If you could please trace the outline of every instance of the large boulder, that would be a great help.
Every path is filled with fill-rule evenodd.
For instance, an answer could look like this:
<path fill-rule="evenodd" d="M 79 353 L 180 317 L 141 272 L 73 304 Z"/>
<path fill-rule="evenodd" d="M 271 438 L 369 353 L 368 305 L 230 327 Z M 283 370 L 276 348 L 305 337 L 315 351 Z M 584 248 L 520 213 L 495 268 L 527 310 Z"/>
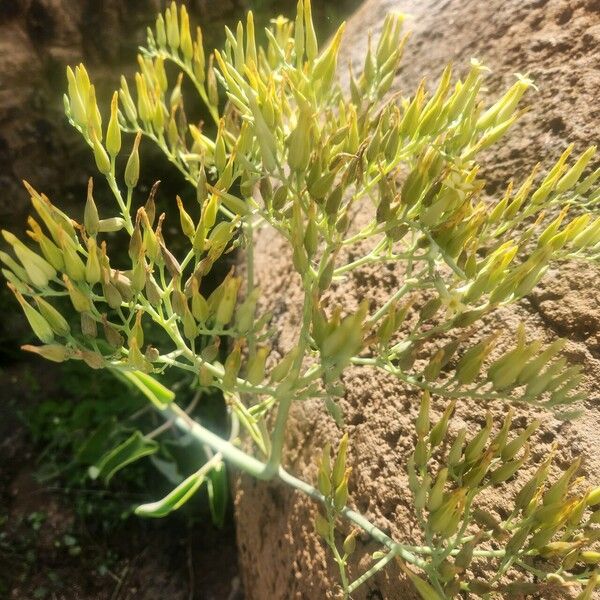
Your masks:
<path fill-rule="evenodd" d="M 388 10 L 408 12 L 407 27 L 414 32 L 395 88 L 408 96 L 422 77 L 432 86 L 446 63 L 452 62 L 457 71 L 466 72 L 471 56 L 479 57 L 491 70 L 488 91 L 495 95 L 512 82 L 514 72 L 528 73 L 540 88 L 527 96 L 532 109 L 506 139 L 486 157 L 487 193 L 494 194 L 513 175 L 517 181 L 539 161 L 549 167 L 571 140 L 579 150 L 598 140 L 600 124 L 600 1 L 588 0 L 367 0 L 348 23 L 344 57 L 359 64 L 364 58 L 368 28 L 378 31 Z M 572 263 L 557 266 L 527 299 L 492 316 L 476 335 L 499 329 L 513 332 L 521 320 L 535 336 L 549 341 L 557 335 L 568 337 L 567 353 L 570 360 L 583 365 L 586 376 L 583 384 L 588 396 L 581 419 L 561 423 L 545 413 L 541 431 L 535 440 L 534 461 L 541 461 L 554 441 L 560 444 L 558 463 L 564 467 L 573 456 L 583 454 L 583 472 L 593 482 L 600 483 L 600 456 L 598 440 L 600 387 L 600 268 Z M 345 375 L 346 395 L 341 403 L 350 437 L 350 503 L 396 539 L 410 543 L 420 538 L 412 514 L 404 465 L 413 448 L 412 425 L 418 408 L 417 395 L 389 376 L 352 367 Z M 313 530 L 315 506 L 308 498 L 277 483 L 265 483 L 238 476 L 235 499 L 240 557 L 247 600 L 323 599 L 336 597 L 337 569 Z M 279 334 L 275 350 L 282 354 L 294 346 L 302 295 L 285 244 L 269 229 L 259 232 L 255 254 L 256 273 Z M 319 401 L 307 401 L 293 407 L 286 442 L 286 468 L 303 479 L 316 481 L 316 460 L 325 441 L 337 442 L 340 432 Z M 353 306 L 365 297 L 376 302 L 397 288 L 401 274 L 379 266 L 358 271 L 335 289 L 335 301 Z M 354 599 L 408 600 L 416 595 L 393 564 L 353 594 Z M 507 407 L 490 403 L 484 406 L 464 401 L 457 406 L 457 426 L 482 424 L 487 407 L 500 416 Z M 350 566 L 355 576 L 369 567 L 368 553 L 378 548 L 365 537 L 357 546 L 358 562 Z M 486 499 L 489 508 L 503 515 L 514 491 L 514 483 Z M 520 412 L 514 426 L 520 428 L 531 413 Z M 436 411 L 444 406 L 438 399 Z"/>

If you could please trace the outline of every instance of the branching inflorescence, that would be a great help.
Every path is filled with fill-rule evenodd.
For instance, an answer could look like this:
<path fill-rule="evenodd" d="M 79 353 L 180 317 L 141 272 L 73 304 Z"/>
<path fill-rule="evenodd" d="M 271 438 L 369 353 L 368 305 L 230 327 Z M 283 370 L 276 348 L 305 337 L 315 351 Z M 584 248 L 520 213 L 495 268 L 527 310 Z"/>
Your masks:
<path fill-rule="evenodd" d="M 491 360 L 495 336 L 471 344 L 466 334 L 490 312 L 527 296 L 553 262 L 566 259 L 597 260 L 600 255 L 599 169 L 586 175 L 595 147 L 572 159 L 570 146 L 544 176 L 537 167 L 521 185 L 510 184 L 500 199 L 485 198 L 477 158 L 502 138 L 522 114 L 519 104 L 531 81 L 522 76 L 491 106 L 485 107 L 479 95 L 487 68 L 473 59 L 466 77 L 454 83 L 448 66 L 431 94 L 422 82 L 412 97 L 388 96 L 406 43 L 400 15 L 388 15 L 377 45 L 369 46 L 360 76 L 350 75 L 348 92 L 337 85 L 336 74 L 343 25 L 320 53 L 312 22 L 310 0 L 299 0 L 295 23 L 280 17 L 266 31 L 266 45 L 256 45 L 252 12 L 227 38 L 224 49 L 206 56 L 200 27 L 193 36 L 185 7 L 172 4 L 159 18 L 139 56 L 133 95 L 125 78 L 113 96 L 106 128 L 85 68 L 68 69 L 67 116 L 94 152 L 95 162 L 116 200 L 118 213 L 99 216 L 90 179 L 83 225 L 76 222 L 27 184 L 35 214 L 28 220 L 33 247 L 6 231 L 2 232 L 17 258 L 1 252 L 5 277 L 42 345 L 25 348 L 53 361 L 84 360 L 90 367 L 117 370 L 141 389 L 159 413 L 211 449 L 210 459 L 161 501 L 138 508 L 140 514 L 159 517 L 181 506 L 224 462 L 263 480 L 277 478 L 314 498 L 320 505 L 316 526 L 339 566 L 344 598 L 392 560 L 397 560 L 424 599 L 451 598 L 463 590 L 482 597 L 581 585 L 581 598 L 591 598 L 597 579 L 600 489 L 575 488 L 577 461 L 556 481 L 548 481 L 551 455 L 517 494 L 511 514 L 501 521 L 476 506 L 480 491 L 512 478 L 529 458 L 529 439 L 538 424 L 534 422 L 516 436 L 510 432 L 512 412 L 495 428 L 492 416 L 475 436 L 447 434 L 457 400 L 495 399 L 532 405 L 565 414 L 579 396 L 580 372 L 561 358 L 562 339 L 545 346 L 519 329 L 509 350 Z M 322 456 L 316 487 L 289 474 L 281 465 L 289 406 L 306 398 L 322 398 L 332 416 L 342 423 L 336 399 L 344 393 L 340 375 L 350 365 L 381 369 L 422 390 L 414 453 L 406 467 L 423 546 L 392 539 L 348 506 L 347 436 L 332 461 L 328 444 Z M 270 355 L 269 314 L 258 314 L 260 291 L 254 280 L 253 233 L 266 224 L 287 241 L 304 296 L 296 347 L 277 361 Z M 137 187 L 140 169 L 139 146 L 142 136 L 154 142 L 194 189 L 201 216 L 177 197 L 178 217 L 188 253 L 176 257 L 161 234 L 166 214 L 156 215 L 156 185 L 141 203 Z M 222 438 L 189 416 L 155 377 L 167 368 L 194 373 L 202 386 L 221 389 L 229 411 L 230 437 Z M 382 263 L 396 263 L 403 282 L 385 303 L 373 310 L 366 301 L 355 312 L 323 302 L 325 292 L 355 269 Z M 95 472 L 108 478 L 125 463 L 156 450 L 152 437 L 136 434 L 99 463 Z M 370 570 L 351 581 L 346 564 L 361 530 L 383 545 Z M 235 248 L 243 249 L 244 279 L 231 271 L 211 294 L 204 294 L 203 281 L 221 256 Z M 188 78 L 214 124 L 204 127 L 186 120 L 182 79 Z M 111 267 L 110 243 L 119 235 L 129 238 L 128 268 Z M 449 399 L 441 421 L 429 423 L 430 395 Z M 123 173 L 116 166 L 122 150 L 122 131 L 136 136 Z M 75 332 L 58 309 L 67 299 L 81 318 L 81 329 Z M 168 339 L 159 348 L 144 344 L 144 329 L 161 329 Z M 481 560 L 493 574 L 485 582 L 472 573 Z M 357 229 L 351 219 L 358 208 L 372 217 Z M 354 527 L 341 544 L 336 532 L 345 520 Z M 416 361 L 417 351 L 434 347 L 428 361 Z M 358 259 L 344 261 L 349 249 L 363 252 Z M 242 432 L 252 440 L 243 450 L 238 441 Z"/>

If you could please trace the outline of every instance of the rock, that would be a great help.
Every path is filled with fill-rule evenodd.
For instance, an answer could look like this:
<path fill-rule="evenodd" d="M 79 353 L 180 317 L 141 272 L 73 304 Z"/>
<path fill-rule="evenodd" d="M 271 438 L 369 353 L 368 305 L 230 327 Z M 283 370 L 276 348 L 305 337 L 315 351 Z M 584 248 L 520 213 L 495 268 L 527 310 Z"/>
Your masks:
<path fill-rule="evenodd" d="M 579 151 L 598 140 L 600 81 L 597 29 L 600 24 L 599 2 L 586 0 L 461 0 L 367 0 L 349 21 L 346 33 L 345 58 L 359 65 L 364 59 L 368 28 L 379 31 L 386 11 L 399 10 L 408 13 L 407 27 L 414 31 L 394 90 L 410 95 L 423 76 L 431 88 L 449 60 L 459 72 L 467 71 L 470 57 L 476 56 L 492 69 L 488 86 L 489 94 L 498 94 L 514 80 L 513 72 L 529 73 L 540 89 L 528 95 L 532 109 L 500 146 L 493 149 L 484 160 L 488 194 L 499 192 L 511 176 L 518 182 L 538 161 L 549 167 L 572 140 Z M 337 590 L 338 574 L 332 559 L 318 539 L 312 525 L 316 507 L 312 501 L 278 483 L 261 483 L 239 476 L 234 494 L 241 567 L 248 600 L 330 599 L 340 597 Z M 342 404 L 350 437 L 350 502 L 397 539 L 411 544 L 420 542 L 413 518 L 404 467 L 412 448 L 412 424 L 417 412 L 417 394 L 386 375 L 353 367 L 344 376 L 347 392 Z M 559 334 L 568 337 L 567 356 L 584 367 L 585 413 L 578 421 L 564 423 L 543 415 L 543 430 L 536 439 L 535 454 L 540 461 L 554 440 L 560 444 L 560 464 L 566 464 L 581 448 L 595 449 L 584 454 L 584 473 L 594 485 L 600 481 L 600 457 L 597 434 L 598 429 L 600 309 L 600 268 L 572 263 L 559 265 L 530 297 L 518 305 L 499 311 L 484 323 L 476 338 L 495 330 L 513 331 L 522 320 L 532 335 L 548 341 Z M 255 253 L 256 273 L 268 307 L 274 311 L 274 325 L 280 333 L 276 350 L 282 354 L 294 345 L 300 292 L 285 244 L 269 229 L 260 232 Z M 341 433 L 316 399 L 294 405 L 287 435 L 286 468 L 303 479 L 315 482 L 317 458 L 325 441 L 336 443 Z M 375 301 L 397 288 L 398 277 L 384 268 L 373 268 L 349 278 L 334 291 L 339 302 L 354 305 L 364 298 Z M 395 565 L 390 565 L 353 594 L 353 599 L 407 600 L 418 597 Z M 490 402 L 485 408 L 467 401 L 459 403 L 456 420 L 471 426 L 482 421 L 487 407 L 500 416 L 507 407 Z M 349 565 L 354 578 L 368 568 L 367 554 L 378 548 L 366 539 L 359 541 L 356 554 L 361 560 Z M 508 485 L 501 496 L 492 494 L 486 502 L 499 513 L 507 509 L 512 488 Z M 531 411 L 520 411 L 519 420 L 531 416 Z M 444 405 L 436 399 L 436 412 Z"/>

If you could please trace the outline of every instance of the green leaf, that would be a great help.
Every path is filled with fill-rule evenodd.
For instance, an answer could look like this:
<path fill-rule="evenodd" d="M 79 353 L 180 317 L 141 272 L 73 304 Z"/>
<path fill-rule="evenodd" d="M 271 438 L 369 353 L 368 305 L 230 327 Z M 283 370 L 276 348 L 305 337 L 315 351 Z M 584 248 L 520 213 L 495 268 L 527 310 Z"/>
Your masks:
<path fill-rule="evenodd" d="M 129 464 L 145 456 L 155 453 L 159 449 L 159 444 L 153 440 L 146 439 L 141 432 L 136 431 L 125 441 L 105 454 L 95 466 L 90 467 L 88 471 L 92 479 L 102 477 L 107 485 L 114 474 Z"/>
<path fill-rule="evenodd" d="M 343 427 L 343 413 L 341 408 L 332 398 L 328 396 L 325 400 L 325 407 L 330 416 L 334 419 L 335 422 L 338 427 Z"/>
<path fill-rule="evenodd" d="M 223 526 L 227 507 L 228 493 L 228 486 L 226 469 L 224 463 L 220 463 L 211 470 L 208 474 L 207 488 L 209 500 L 209 504 L 213 523 L 219 528 Z"/>
<path fill-rule="evenodd" d="M 106 448 L 107 442 L 114 433 L 117 426 L 115 418 L 110 418 L 101 423 L 85 441 L 77 448 L 75 456 L 76 460 L 80 463 L 87 464 L 92 464 L 101 459 L 103 451 Z"/>
<path fill-rule="evenodd" d="M 175 398 L 175 393 L 166 387 L 150 375 L 139 371 L 114 371 L 115 374 L 122 377 L 134 385 L 158 408 L 162 410 L 168 406 Z"/>
<path fill-rule="evenodd" d="M 135 510 L 135 515 L 146 517 L 161 518 L 178 509 L 190 499 L 198 490 L 204 481 L 206 481 L 206 476 L 202 469 L 198 470 L 187 478 L 162 499 L 158 501 L 138 506 Z"/>

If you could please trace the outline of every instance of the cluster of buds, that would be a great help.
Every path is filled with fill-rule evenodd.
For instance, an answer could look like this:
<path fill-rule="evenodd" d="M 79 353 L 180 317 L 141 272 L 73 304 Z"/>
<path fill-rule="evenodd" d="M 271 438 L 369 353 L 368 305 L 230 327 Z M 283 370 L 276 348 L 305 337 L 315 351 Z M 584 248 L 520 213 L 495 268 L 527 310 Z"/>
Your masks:
<path fill-rule="evenodd" d="M 348 437 L 346 433 L 341 440 L 332 465 L 331 456 L 331 448 L 329 442 L 324 446 L 318 468 L 317 488 L 322 495 L 324 512 L 317 512 L 315 520 L 315 528 L 318 534 L 333 551 L 335 559 L 341 571 L 345 571 L 348 559 L 354 552 L 356 548 L 356 540 L 359 530 L 354 529 L 344 537 L 341 547 L 342 552 L 339 551 L 336 538 L 336 531 L 338 520 L 348 500 L 348 483 L 351 469 L 346 466 L 348 443 Z"/>
<path fill-rule="evenodd" d="M 66 114 L 86 141 L 120 211 L 100 216 L 90 180 L 82 223 L 78 223 L 28 185 L 35 214 L 28 220 L 31 246 L 4 230 L 3 236 L 13 253 L 0 252 L 4 275 L 41 345 L 24 347 L 54 361 L 79 358 L 93 368 L 112 368 L 144 392 L 155 407 L 164 412 L 174 398 L 151 376 L 171 367 L 191 372 L 201 385 L 221 388 L 231 410 L 268 460 L 263 471 L 233 443 L 206 436 L 227 458 L 264 476 L 278 472 L 290 403 L 309 397 L 320 397 L 340 425 L 342 412 L 333 399 L 343 394 L 342 373 L 351 364 L 378 367 L 424 390 L 416 430 L 416 448 L 408 466 L 416 513 L 430 547 L 429 583 L 400 563 L 423 597 L 453 596 L 461 588 L 476 593 L 522 591 L 530 582 L 517 582 L 507 587 L 464 579 L 474 557 L 500 558 L 499 573 L 520 564 L 527 572 L 530 558 L 561 560 L 562 572 L 549 571 L 545 585 L 569 585 L 573 567 L 597 562 L 598 491 L 570 497 L 577 462 L 552 486 L 545 486 L 550 464 L 547 460 L 517 497 L 514 514 L 501 523 L 471 505 L 481 490 L 514 478 L 527 460 L 536 421 L 510 439 L 511 411 L 495 435 L 492 418 L 469 440 L 462 429 L 433 478 L 429 466 L 443 445 L 457 397 L 520 400 L 552 409 L 577 401 L 581 373 L 558 356 L 565 342 L 558 340 L 545 347 L 520 328 L 510 349 L 496 357 L 494 334 L 465 349 L 473 325 L 491 311 L 526 296 L 555 260 L 600 258 L 600 217 L 593 212 L 600 200 L 600 168 L 587 173 L 596 153 L 593 146 L 572 161 L 570 145 L 543 178 L 537 166 L 519 187 L 511 182 L 500 199 L 486 198 L 477 157 L 506 134 L 523 112 L 518 105 L 532 82 L 521 74 L 503 96 L 487 107 L 480 97 L 487 69 L 475 59 L 463 79 L 453 82 L 452 68 L 446 68 L 431 94 L 422 81 L 411 97 L 388 96 L 406 43 L 400 14 L 387 16 L 377 43 L 369 43 L 361 74 L 350 73 L 348 91 L 335 82 L 344 24 L 320 51 L 312 19 L 311 0 L 299 0 L 295 21 L 277 17 L 265 31 L 266 45 L 258 45 L 253 14 L 227 31 L 223 50 L 204 51 L 202 29 L 192 30 L 186 8 L 172 3 L 157 19 L 140 53 L 133 85 L 123 77 L 104 126 L 94 87 L 83 65 L 67 70 Z M 254 280 L 253 231 L 267 224 L 285 240 L 304 295 L 297 345 L 276 363 L 269 355 L 273 339 L 268 314 L 259 314 L 260 289 Z M 335 532 L 348 498 L 347 441 L 343 437 L 333 465 L 327 445 L 319 466 L 318 487 L 327 513 L 317 516 L 317 530 L 333 551 L 347 596 L 346 561 L 354 549 L 356 531 L 338 549 Z M 371 313 L 375 298 L 367 298 L 352 312 L 341 306 L 329 310 L 324 294 L 355 269 L 384 263 L 397 266 L 403 282 L 390 298 Z M 139 201 L 141 138 L 154 142 L 193 187 L 190 197 L 177 197 L 172 209 L 157 215 L 156 186 Z M 231 269 L 214 289 L 206 284 L 216 262 L 236 248 L 246 249 L 246 279 Z M 98 466 L 96 476 L 111 477 L 117 457 L 155 451 L 156 446 L 135 435 Z M 185 113 L 184 77 L 191 82 L 210 122 L 192 122 Z M 162 232 L 172 212 L 178 223 L 186 254 L 170 250 Z M 201 471 L 155 511 L 172 510 L 205 476 Z M 453 399 L 433 428 L 429 416 L 430 392 Z M 128 257 L 118 261 L 109 247 L 116 236 L 128 237 Z M 479 544 L 506 542 L 504 553 L 485 555 Z M 123 133 L 135 136 L 126 160 L 122 160 Z M 591 595 L 598 579 L 591 573 L 582 599 Z M 360 211 L 369 218 L 358 230 L 353 217 Z M 474 537 L 465 530 L 474 522 L 485 523 Z M 420 350 L 438 343 L 432 356 L 424 360 Z M 69 302 L 79 323 L 64 317 Z M 164 334 L 161 339 L 147 334 L 151 326 Z M 179 71 L 173 81 L 168 63 Z"/>
<path fill-rule="evenodd" d="M 485 425 L 469 440 L 466 428 L 459 430 L 452 441 L 447 440 L 449 424 L 456 404 L 450 403 L 436 424 L 430 424 L 430 396 L 426 391 L 422 397 L 418 416 L 415 423 L 417 438 L 415 450 L 408 463 L 409 486 L 414 497 L 414 506 L 426 539 L 433 543 L 436 551 L 432 553 L 431 566 L 435 570 L 447 597 L 455 597 L 473 560 L 498 560 L 497 572 L 503 573 L 516 561 L 536 561 L 537 568 L 543 560 L 546 579 L 539 584 L 511 583 L 508 588 L 476 580 L 468 584 L 469 591 L 479 595 L 495 592 L 539 591 L 546 585 L 553 587 L 567 586 L 580 578 L 577 569 L 584 564 L 595 568 L 600 562 L 597 544 L 600 539 L 600 530 L 596 528 L 600 491 L 596 487 L 578 495 L 572 493 L 583 481 L 574 479 L 582 461 L 578 458 L 551 484 L 547 483 L 555 452 L 555 448 L 520 489 L 514 500 L 514 510 L 503 521 L 477 505 L 477 497 L 485 488 L 500 485 L 516 477 L 530 457 L 531 438 L 540 424 L 535 420 L 514 437 L 509 436 L 515 413 L 510 409 L 498 430 L 494 432 L 493 419 L 488 412 Z M 497 553 L 485 551 L 485 543 L 491 540 L 503 550 Z M 439 466 L 434 477 L 430 471 L 434 457 Z M 439 450 L 445 444 L 446 453 L 440 457 Z"/>
<path fill-rule="evenodd" d="M 438 380 L 442 380 L 445 389 L 457 391 L 465 388 L 491 398 L 500 397 L 536 404 L 548 409 L 560 409 L 566 405 L 575 403 L 583 397 L 577 390 L 582 380 L 581 366 L 568 366 L 565 358 L 557 357 L 566 344 L 566 339 L 557 339 L 545 347 L 540 339 L 527 341 L 525 328 L 521 324 L 516 332 L 514 345 L 494 360 L 489 360 L 498 339 L 498 333 L 490 335 L 466 350 L 457 358 L 463 342 L 462 336 L 449 341 L 436 350 L 422 370 L 415 372 L 415 377 L 421 377 L 421 385 L 427 389 L 434 389 Z M 418 343 L 401 345 L 394 355 L 397 362 L 403 361 L 401 366 L 405 371 L 413 364 Z M 412 363 L 406 362 L 410 355 Z"/>

